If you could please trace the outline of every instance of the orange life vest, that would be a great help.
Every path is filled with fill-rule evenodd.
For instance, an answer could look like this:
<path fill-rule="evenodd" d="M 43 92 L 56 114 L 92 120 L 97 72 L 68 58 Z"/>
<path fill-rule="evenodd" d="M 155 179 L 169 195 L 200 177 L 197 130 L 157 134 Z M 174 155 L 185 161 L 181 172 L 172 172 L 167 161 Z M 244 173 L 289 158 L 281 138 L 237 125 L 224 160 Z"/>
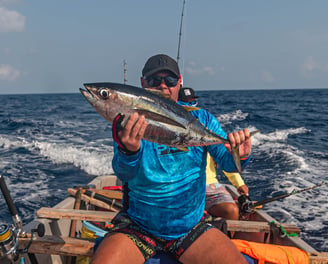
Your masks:
<path fill-rule="evenodd" d="M 236 239 L 231 239 L 240 252 L 245 254 L 257 260 L 258 260 L 258 264 L 270 263 L 279 264 L 284 264 L 282 263 L 291 264 L 305 264 L 310 263 L 309 257 L 307 253 L 299 248 L 288 246 L 284 246 L 268 244 L 252 242 Z"/>

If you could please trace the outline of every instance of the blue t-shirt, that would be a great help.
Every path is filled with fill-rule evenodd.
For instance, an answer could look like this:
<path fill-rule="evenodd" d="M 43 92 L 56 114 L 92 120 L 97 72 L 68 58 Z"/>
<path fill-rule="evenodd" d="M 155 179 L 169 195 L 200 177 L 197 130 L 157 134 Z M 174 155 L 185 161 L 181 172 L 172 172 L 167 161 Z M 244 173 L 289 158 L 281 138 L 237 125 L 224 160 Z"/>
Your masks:
<path fill-rule="evenodd" d="M 118 145 L 114 141 L 114 156 L 112 162 L 113 169 L 118 178 L 124 182 L 128 182 L 129 188 L 129 206 L 128 213 L 132 220 L 142 227 L 142 228 L 155 236 L 169 240 L 176 239 L 188 233 L 200 220 L 203 215 L 205 206 L 206 180 L 205 171 L 207 150 L 223 170 L 230 172 L 236 172 L 237 170 L 231 155 L 222 144 L 198 147 L 188 147 L 189 151 L 180 150 L 176 148 L 158 144 L 141 139 L 141 147 L 139 152 L 129 156 L 122 153 L 118 150 Z M 226 134 L 222 129 L 218 120 L 208 112 L 202 109 L 190 111 L 204 126 L 221 136 L 226 138 Z M 245 161 L 241 161 L 243 168 L 249 161 L 249 159 Z"/>

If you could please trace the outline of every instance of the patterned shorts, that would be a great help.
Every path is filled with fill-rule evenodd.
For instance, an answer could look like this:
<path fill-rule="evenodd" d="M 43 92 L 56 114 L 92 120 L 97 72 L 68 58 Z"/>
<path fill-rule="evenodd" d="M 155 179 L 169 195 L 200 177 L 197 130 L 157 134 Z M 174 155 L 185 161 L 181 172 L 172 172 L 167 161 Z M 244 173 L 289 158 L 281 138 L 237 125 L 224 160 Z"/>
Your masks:
<path fill-rule="evenodd" d="M 152 235 L 148 232 L 144 230 L 131 220 L 131 219 L 126 212 L 121 212 L 115 216 L 112 222 L 114 226 L 106 235 L 106 237 L 112 235 L 116 233 L 122 233 L 128 236 L 134 243 L 138 248 L 144 257 L 146 261 L 152 257 L 158 252 L 164 252 L 172 257 L 177 260 L 181 257 L 181 256 L 191 245 L 194 241 L 204 233 L 210 229 L 215 227 L 211 224 L 207 222 L 211 219 L 210 215 L 204 216 L 201 220 L 190 232 L 183 236 L 177 239 L 173 240 L 166 240 Z"/>
<path fill-rule="evenodd" d="M 217 204 L 226 203 L 235 203 L 230 193 L 225 189 L 224 185 L 223 185 L 219 183 L 214 183 L 216 184 L 212 184 L 206 185 L 206 189 L 205 210 L 207 210 L 207 211 L 213 206 Z"/>

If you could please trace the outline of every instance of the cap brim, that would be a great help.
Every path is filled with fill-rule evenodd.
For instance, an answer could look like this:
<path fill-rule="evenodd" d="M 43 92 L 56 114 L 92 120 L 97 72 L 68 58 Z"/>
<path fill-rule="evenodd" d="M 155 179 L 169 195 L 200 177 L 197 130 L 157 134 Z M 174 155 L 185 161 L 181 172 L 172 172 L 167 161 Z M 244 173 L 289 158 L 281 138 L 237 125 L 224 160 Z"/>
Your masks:
<path fill-rule="evenodd" d="M 172 72 L 172 69 L 165 67 L 161 68 L 158 68 L 150 71 L 143 75 L 145 76 L 142 77 L 148 77 L 160 71 L 169 71 L 174 74 L 177 78 L 180 78 L 179 74 L 178 76 L 173 70 Z"/>

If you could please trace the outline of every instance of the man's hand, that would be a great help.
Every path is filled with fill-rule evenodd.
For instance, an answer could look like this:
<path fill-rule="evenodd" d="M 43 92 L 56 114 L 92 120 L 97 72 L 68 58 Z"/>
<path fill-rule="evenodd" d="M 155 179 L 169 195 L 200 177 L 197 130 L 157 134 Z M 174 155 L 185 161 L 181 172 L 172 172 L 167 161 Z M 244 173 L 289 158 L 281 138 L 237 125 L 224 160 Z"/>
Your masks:
<path fill-rule="evenodd" d="M 234 147 L 239 145 L 239 154 L 241 158 L 250 156 L 251 150 L 251 140 L 250 133 L 248 129 L 244 129 L 237 132 L 229 133 L 228 135 L 228 139 L 230 143 L 231 144 L 228 143 L 224 144 L 225 146 L 231 154 L 231 147 Z"/>
<path fill-rule="evenodd" d="M 240 194 L 246 194 L 244 195 L 249 196 L 249 192 L 248 194 L 249 190 L 248 187 L 245 185 L 240 186 L 238 189 L 237 189 Z"/>
<path fill-rule="evenodd" d="M 121 141 L 128 151 L 133 152 L 137 152 L 140 148 L 140 141 L 142 138 L 144 134 L 145 130 L 147 126 L 147 123 L 144 116 L 139 117 L 138 113 L 133 113 L 130 117 L 125 126 L 119 133 L 118 131 L 118 135 Z"/>

